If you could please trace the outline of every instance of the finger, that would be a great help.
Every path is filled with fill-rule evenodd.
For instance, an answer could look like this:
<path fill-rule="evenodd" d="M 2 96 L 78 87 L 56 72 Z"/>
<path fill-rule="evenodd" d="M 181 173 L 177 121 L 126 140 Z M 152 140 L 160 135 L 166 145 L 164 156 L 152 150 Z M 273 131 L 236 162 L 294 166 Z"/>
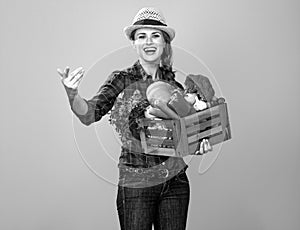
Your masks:
<path fill-rule="evenodd" d="M 69 85 L 69 87 L 73 88 L 77 88 L 79 83 L 79 81 L 76 85 L 75 83 L 77 82 L 77 79 L 81 77 L 81 73 L 80 72 L 78 76 L 78 71 L 81 71 L 82 69 L 82 67 L 79 67 L 70 74 L 69 74 L 67 78 L 65 78 L 65 84 Z"/>
<path fill-rule="evenodd" d="M 74 77 L 73 84 L 76 85 L 74 84 L 78 85 L 79 85 L 79 84 L 81 81 L 83 77 L 83 73 L 76 75 L 76 77 Z"/>
<path fill-rule="evenodd" d="M 207 139 L 204 139 L 204 153 L 207 153 L 208 151 L 208 144 L 207 141 L 208 143 Z"/>
<path fill-rule="evenodd" d="M 68 80 L 72 81 L 73 78 L 84 69 L 81 67 L 79 67 L 76 69 L 72 72 L 71 72 L 69 76 L 71 78 Z"/>
<path fill-rule="evenodd" d="M 200 155 L 204 154 L 203 145 L 204 145 L 203 140 L 202 140 L 200 144 L 200 148 L 199 149 Z"/>
<path fill-rule="evenodd" d="M 75 84 L 82 79 L 83 75 L 83 72 L 79 72 L 78 74 L 74 76 L 72 80 L 70 82 L 71 84 Z"/>
<path fill-rule="evenodd" d="M 208 145 L 208 150 L 211 151 L 213 150 L 211 145 L 209 141 L 207 141 Z"/>
<path fill-rule="evenodd" d="M 207 151 L 210 151 L 210 147 L 209 142 L 206 138 L 206 143 Z"/>
<path fill-rule="evenodd" d="M 64 77 L 64 75 L 63 71 L 59 68 L 57 68 L 57 71 L 61 77 Z"/>
<path fill-rule="evenodd" d="M 77 89 L 79 86 L 79 82 L 78 82 L 72 85 L 73 90 L 74 89 Z"/>
<path fill-rule="evenodd" d="M 206 143 L 205 139 L 202 140 L 203 144 L 203 153 L 206 153 L 207 149 L 206 151 Z"/>
<path fill-rule="evenodd" d="M 70 68 L 71 67 L 67 66 L 64 71 L 66 77 L 68 77 L 69 72 L 70 70 Z"/>
<path fill-rule="evenodd" d="M 73 80 L 73 81 L 69 83 L 72 87 L 73 88 L 78 88 L 79 85 L 82 79 L 83 75 L 77 75 Z"/>

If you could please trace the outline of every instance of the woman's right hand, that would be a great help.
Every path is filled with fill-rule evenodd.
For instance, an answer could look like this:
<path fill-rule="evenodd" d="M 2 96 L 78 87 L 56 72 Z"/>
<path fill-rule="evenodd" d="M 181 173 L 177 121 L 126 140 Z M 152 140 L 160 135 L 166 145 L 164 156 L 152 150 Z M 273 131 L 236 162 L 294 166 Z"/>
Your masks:
<path fill-rule="evenodd" d="M 80 83 L 83 77 L 84 71 L 85 70 L 81 67 L 80 67 L 76 69 L 70 73 L 70 68 L 68 67 L 66 67 L 64 71 L 58 68 L 57 71 L 61 77 L 61 80 L 64 85 L 68 88 L 70 88 L 76 90 L 77 90 Z"/>

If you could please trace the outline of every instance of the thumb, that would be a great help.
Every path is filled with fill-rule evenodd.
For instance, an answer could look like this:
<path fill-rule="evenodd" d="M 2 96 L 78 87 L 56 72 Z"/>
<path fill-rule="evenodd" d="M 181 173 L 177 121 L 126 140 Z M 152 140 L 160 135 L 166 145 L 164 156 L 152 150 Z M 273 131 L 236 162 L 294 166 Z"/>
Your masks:
<path fill-rule="evenodd" d="M 57 68 L 57 70 L 58 74 L 62 77 L 64 77 L 64 75 L 63 71 L 59 68 Z"/>

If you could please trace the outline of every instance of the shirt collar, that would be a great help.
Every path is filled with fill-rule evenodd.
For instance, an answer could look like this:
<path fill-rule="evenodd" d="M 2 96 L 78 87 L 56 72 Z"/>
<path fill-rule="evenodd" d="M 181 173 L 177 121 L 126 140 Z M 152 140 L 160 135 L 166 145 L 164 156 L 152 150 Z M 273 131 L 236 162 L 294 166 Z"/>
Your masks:
<path fill-rule="evenodd" d="M 148 79 L 152 79 L 152 76 L 146 73 L 139 60 L 137 60 L 132 67 L 132 73 L 135 77 L 137 80 Z M 165 72 L 165 68 L 160 66 L 157 71 L 156 76 L 159 79 L 164 79 L 163 73 Z"/>

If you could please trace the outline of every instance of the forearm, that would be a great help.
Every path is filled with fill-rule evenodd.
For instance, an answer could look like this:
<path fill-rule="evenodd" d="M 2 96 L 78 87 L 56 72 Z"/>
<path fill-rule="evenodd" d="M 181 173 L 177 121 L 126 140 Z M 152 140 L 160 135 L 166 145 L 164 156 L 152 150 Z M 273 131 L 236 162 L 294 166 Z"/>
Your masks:
<path fill-rule="evenodd" d="M 80 115 L 85 115 L 88 111 L 88 106 L 85 100 L 77 93 L 74 97 L 73 102 L 71 106 L 74 111 L 75 112 Z"/>
<path fill-rule="evenodd" d="M 85 100 L 79 95 L 78 90 L 79 89 L 72 89 L 65 86 L 65 88 L 69 101 L 72 111 L 78 116 L 83 116 L 87 115 L 88 109 L 88 105 L 86 100 Z"/>
<path fill-rule="evenodd" d="M 78 90 L 67 88 L 69 87 L 65 87 L 69 101 L 71 109 L 73 112 L 79 119 L 83 124 L 88 125 L 93 124 L 91 123 L 95 122 L 95 108 L 92 106 L 91 105 L 89 106 L 88 102 L 84 99 L 78 94 Z M 99 114 L 97 117 L 98 121 L 100 118 Z"/>

